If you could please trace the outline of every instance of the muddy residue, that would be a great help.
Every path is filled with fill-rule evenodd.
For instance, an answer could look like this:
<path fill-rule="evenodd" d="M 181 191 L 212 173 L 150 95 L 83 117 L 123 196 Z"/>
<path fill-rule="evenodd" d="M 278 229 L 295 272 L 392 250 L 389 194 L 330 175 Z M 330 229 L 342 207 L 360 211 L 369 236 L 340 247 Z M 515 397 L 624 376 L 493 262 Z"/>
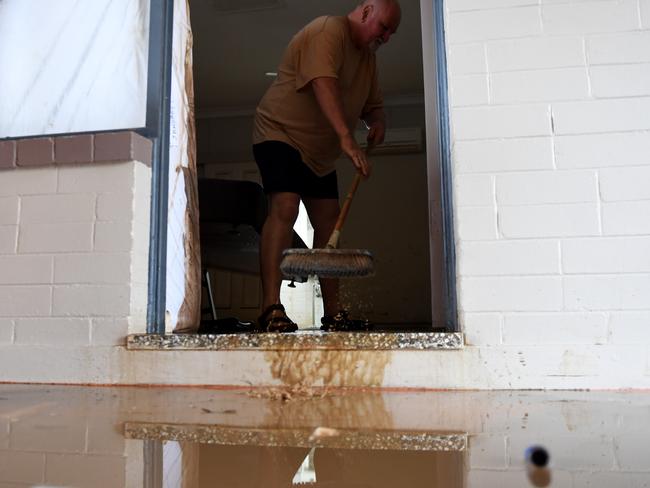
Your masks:
<path fill-rule="evenodd" d="M 382 393 L 366 391 L 352 393 L 344 387 L 382 387 L 385 369 L 390 360 L 390 351 L 310 350 L 276 350 L 266 352 L 265 357 L 270 367 L 273 378 L 280 380 L 284 386 L 274 388 L 254 390 L 249 394 L 271 400 L 267 417 L 272 424 L 289 426 L 304 425 L 335 425 L 341 427 L 357 427 L 361 425 L 384 426 L 388 429 L 392 424 L 392 417 L 385 407 Z"/>
<path fill-rule="evenodd" d="M 265 352 L 265 358 L 270 366 L 273 378 L 278 379 L 287 387 L 322 387 L 326 388 L 339 387 L 379 387 L 383 385 L 385 369 L 391 356 L 389 351 L 311 350 L 276 350 Z"/>
<path fill-rule="evenodd" d="M 306 397 L 294 396 L 292 400 L 287 402 L 277 401 L 270 401 L 267 405 L 265 415 L 266 425 L 285 429 L 321 426 L 342 429 L 393 429 L 393 418 L 386 406 L 381 392 L 353 392 L 340 389 L 328 389 L 326 395 L 321 397 Z"/>

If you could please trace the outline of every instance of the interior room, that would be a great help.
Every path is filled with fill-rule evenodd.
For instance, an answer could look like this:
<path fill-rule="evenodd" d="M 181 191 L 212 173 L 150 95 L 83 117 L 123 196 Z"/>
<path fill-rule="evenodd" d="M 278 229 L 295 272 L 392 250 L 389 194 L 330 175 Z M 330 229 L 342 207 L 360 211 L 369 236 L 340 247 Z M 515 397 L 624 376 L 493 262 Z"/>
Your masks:
<path fill-rule="evenodd" d="M 375 276 L 342 280 L 342 306 L 373 323 L 378 330 L 433 331 L 444 327 L 442 292 L 443 262 L 441 228 L 438 161 L 426 146 L 426 128 L 423 80 L 422 27 L 419 0 L 406 0 L 403 4 L 403 19 L 397 34 L 377 54 L 378 63 L 387 119 L 387 140 L 370 155 L 373 171 L 372 176 L 360 185 L 343 230 L 339 248 L 368 249 L 375 258 Z M 356 4 L 345 0 L 323 2 L 294 0 L 231 2 L 190 0 L 194 44 L 193 55 L 197 136 L 197 165 L 200 178 L 261 182 L 251 149 L 252 120 L 257 103 L 273 79 L 286 44 L 301 27 L 320 15 L 345 15 Z M 260 312 L 260 281 L 257 269 L 257 242 L 259 235 L 247 222 L 230 222 L 224 226 L 215 225 L 209 194 L 216 194 L 199 186 L 203 232 L 204 282 L 207 273 L 216 311 L 213 315 L 206 286 L 203 295 L 203 318 L 234 316 L 242 320 L 255 320 Z M 318 328 L 323 311 L 318 283 L 313 277 L 302 283 L 283 282 L 282 299 L 290 316 L 302 328 Z M 345 197 L 354 173 L 351 162 L 342 156 L 337 163 L 340 199 Z M 303 207 L 295 227 L 296 236 L 311 248 L 312 229 Z M 219 204 L 229 209 L 243 205 L 236 190 L 231 203 L 220 200 Z M 365 131 L 360 122 L 356 138 L 365 144 Z"/>

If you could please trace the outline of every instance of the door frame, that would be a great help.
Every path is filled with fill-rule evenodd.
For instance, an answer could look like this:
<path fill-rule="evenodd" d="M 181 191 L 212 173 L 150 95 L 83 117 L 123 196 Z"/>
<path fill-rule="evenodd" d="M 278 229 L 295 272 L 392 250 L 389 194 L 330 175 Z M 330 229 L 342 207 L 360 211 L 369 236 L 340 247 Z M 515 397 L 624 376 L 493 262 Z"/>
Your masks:
<path fill-rule="evenodd" d="M 444 258 L 443 295 L 446 332 L 459 332 L 457 304 L 456 258 L 453 219 L 453 196 L 451 147 L 446 55 L 444 33 L 444 0 L 420 0 L 423 46 L 423 66 L 424 78 L 427 148 L 428 194 L 440 191 L 441 199 L 443 253 Z M 166 263 L 168 206 L 170 106 L 173 30 L 173 0 L 151 0 L 151 20 L 149 62 L 149 77 L 159 77 L 158 91 L 150 91 L 151 99 L 146 102 L 151 109 L 151 120 L 147 117 L 148 136 L 153 137 L 151 214 L 150 221 L 149 283 L 147 314 L 147 334 L 165 334 Z M 429 234 L 431 243 L 433 234 L 431 196 L 429 199 Z M 431 258 L 430 279 L 434 284 L 434 262 Z M 440 187 L 436 185 L 437 178 L 431 176 L 434 171 L 440 173 Z"/>
<path fill-rule="evenodd" d="M 422 29 L 423 69 L 424 78 L 427 157 L 429 207 L 429 243 L 435 242 L 434 235 L 435 228 L 433 224 L 436 210 L 433 205 L 431 196 L 439 192 L 440 198 L 444 269 L 443 279 L 444 327 L 447 332 L 460 332 L 458 323 L 457 300 L 456 257 L 453 218 L 453 186 L 449 108 L 446 52 L 444 34 L 444 0 L 420 0 Z M 434 279 L 439 270 L 435 268 L 435 260 L 433 254 L 433 247 L 430 243 L 430 277 L 432 285 L 439 280 Z"/>

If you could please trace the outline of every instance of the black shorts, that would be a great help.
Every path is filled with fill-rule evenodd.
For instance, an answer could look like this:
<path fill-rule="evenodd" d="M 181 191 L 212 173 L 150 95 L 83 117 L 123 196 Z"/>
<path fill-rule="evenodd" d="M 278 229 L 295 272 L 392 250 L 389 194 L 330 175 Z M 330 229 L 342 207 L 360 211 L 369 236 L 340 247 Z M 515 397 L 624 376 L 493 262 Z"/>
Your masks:
<path fill-rule="evenodd" d="M 307 198 L 338 198 L 338 188 L 336 170 L 324 176 L 320 177 L 313 172 L 302 160 L 299 151 L 286 143 L 278 141 L 265 141 L 253 145 L 253 153 L 261 174 L 264 189 L 265 193 L 288 192 L 295 193 Z"/>

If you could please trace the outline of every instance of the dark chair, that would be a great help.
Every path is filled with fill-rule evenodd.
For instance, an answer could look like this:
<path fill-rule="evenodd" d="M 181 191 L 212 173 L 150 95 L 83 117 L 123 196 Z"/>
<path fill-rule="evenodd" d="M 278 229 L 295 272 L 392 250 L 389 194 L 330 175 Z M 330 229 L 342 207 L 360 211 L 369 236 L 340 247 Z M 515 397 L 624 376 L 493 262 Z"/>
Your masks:
<path fill-rule="evenodd" d="M 213 320 L 217 320 L 213 294 L 213 287 L 207 269 L 213 268 L 250 274 L 259 276 L 259 244 L 261 232 L 268 210 L 267 198 L 261 186 L 255 182 L 209 178 L 199 178 L 198 183 L 200 222 L 200 234 L 203 284 L 206 286 Z M 294 231 L 292 248 L 307 248 L 304 242 Z"/>

